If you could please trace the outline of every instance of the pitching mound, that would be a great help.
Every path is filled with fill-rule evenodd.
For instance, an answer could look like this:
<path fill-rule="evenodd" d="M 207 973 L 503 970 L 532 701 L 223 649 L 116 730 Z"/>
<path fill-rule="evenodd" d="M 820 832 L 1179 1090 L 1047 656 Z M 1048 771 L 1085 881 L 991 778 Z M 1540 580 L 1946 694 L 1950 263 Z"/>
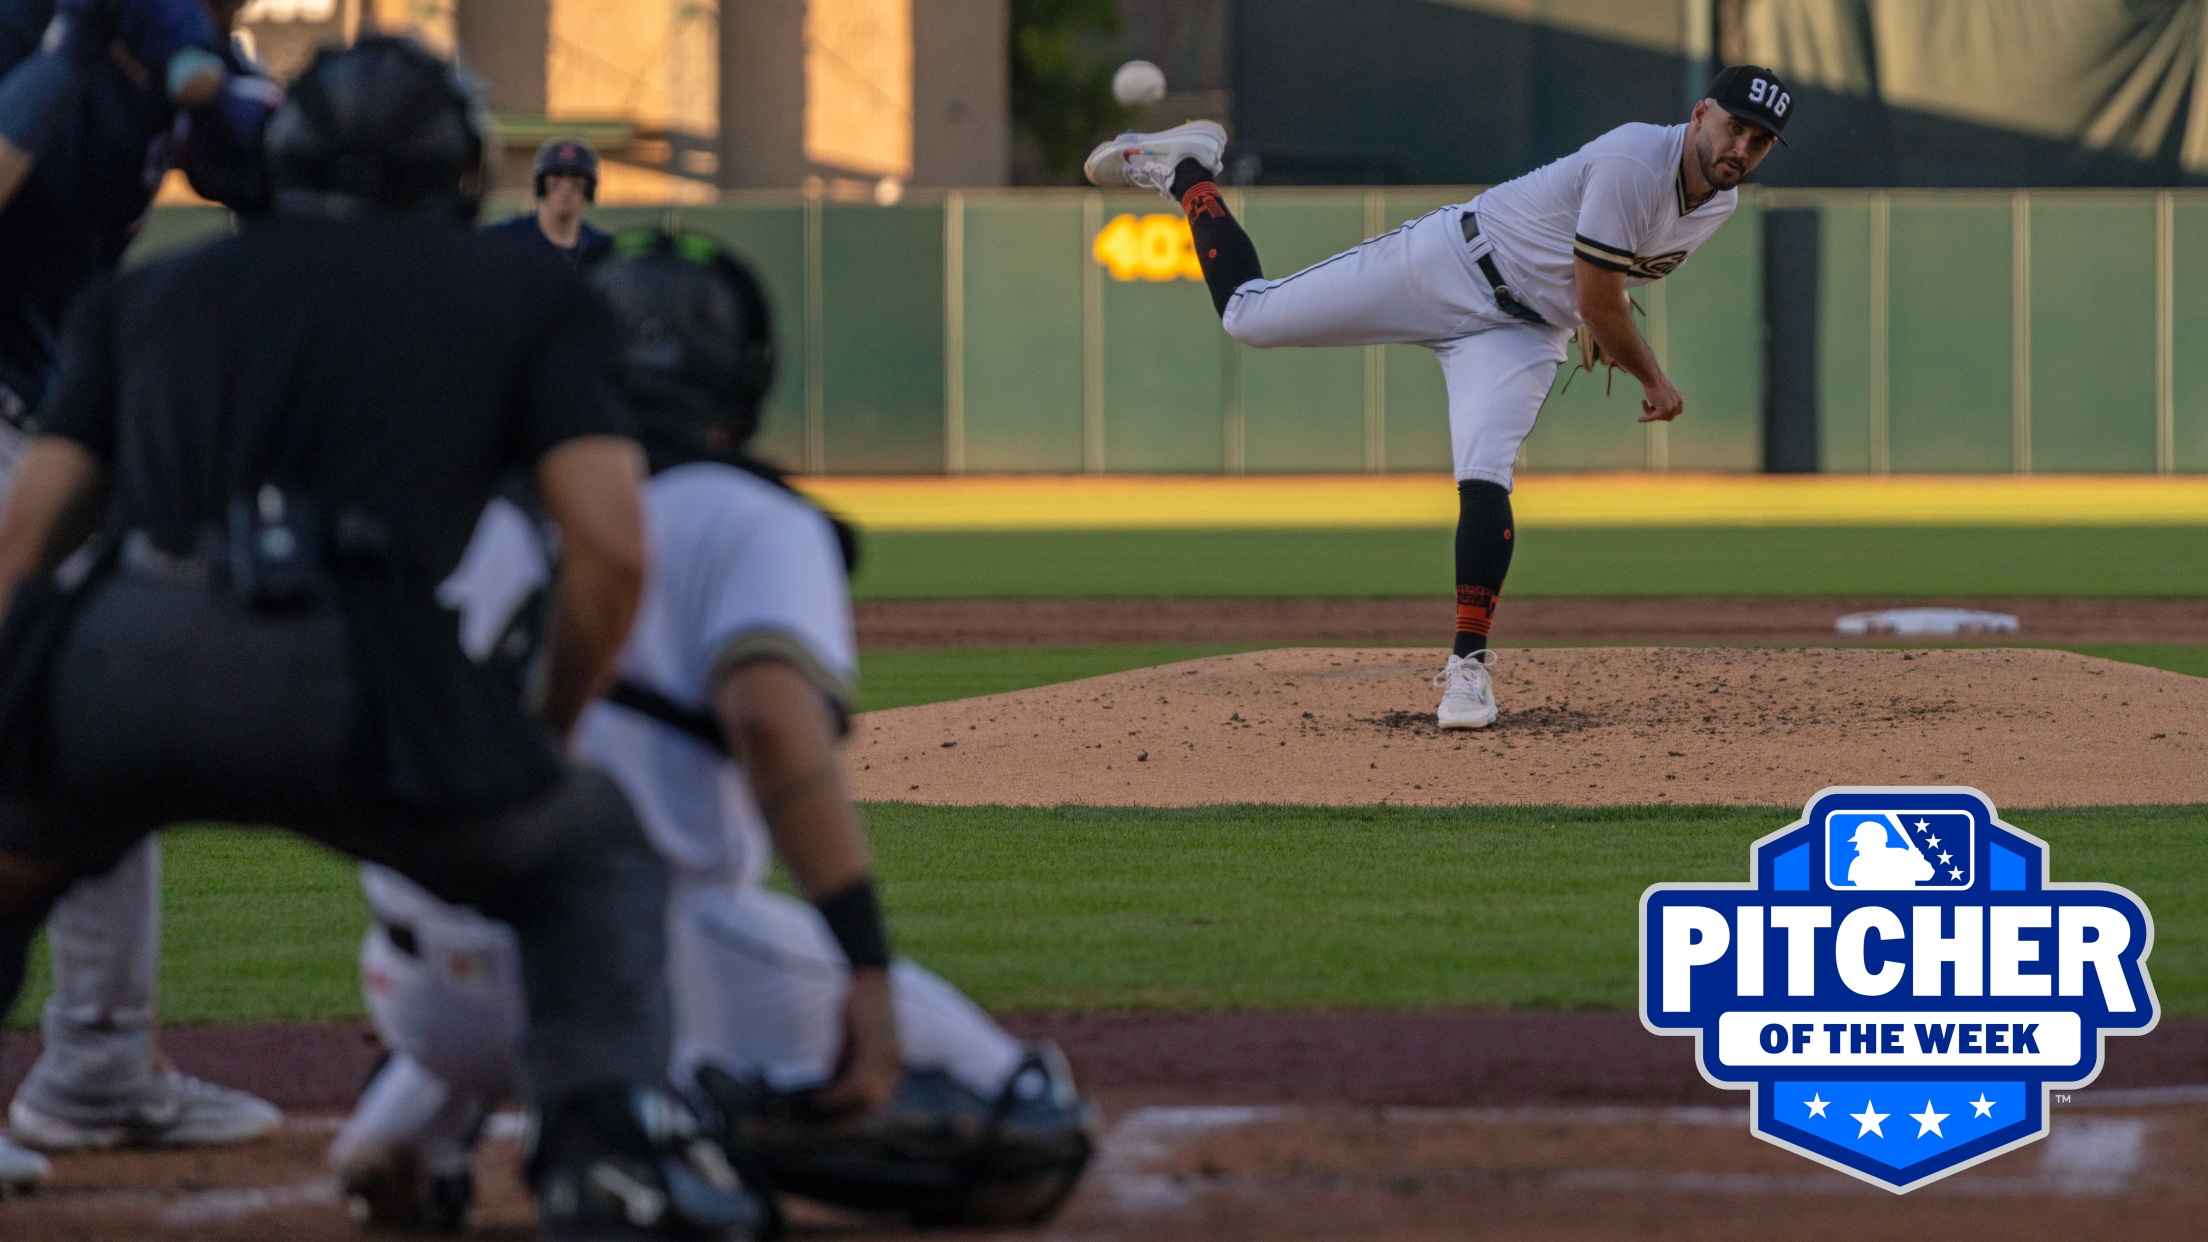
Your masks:
<path fill-rule="evenodd" d="M 1494 675 L 1502 717 L 1488 731 L 1441 733 L 1432 718 L 1442 652 L 1416 649 L 1291 649 L 1197 660 L 1007 694 L 863 714 L 851 756 L 856 794 L 865 799 L 960 804 L 1183 806 L 1226 803 L 1369 804 L 1641 804 L 1663 802 L 1792 806 L 1824 784 L 1971 784 L 2005 807 L 2208 802 L 2208 680 L 2057 651 L 1613 648 L 1508 651 Z"/>

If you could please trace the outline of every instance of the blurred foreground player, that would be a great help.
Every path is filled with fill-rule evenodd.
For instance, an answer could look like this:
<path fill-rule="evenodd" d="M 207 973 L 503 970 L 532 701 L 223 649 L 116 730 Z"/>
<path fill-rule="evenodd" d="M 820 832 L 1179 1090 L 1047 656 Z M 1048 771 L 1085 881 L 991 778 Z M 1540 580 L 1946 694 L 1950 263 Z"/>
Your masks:
<path fill-rule="evenodd" d="M 589 143 L 573 138 L 551 138 L 540 147 L 533 168 L 532 183 L 537 209 L 484 228 L 488 235 L 544 247 L 579 270 L 602 259 L 611 247 L 612 236 L 582 219 L 585 207 L 596 199 L 599 163 L 596 151 Z"/>
<path fill-rule="evenodd" d="M 773 369 L 766 301 L 753 276 L 705 237 L 625 234 L 591 281 L 627 330 L 625 383 L 654 472 L 645 494 L 654 569 L 609 702 L 589 707 L 577 734 L 578 750 L 621 783 L 672 873 L 669 972 L 676 1023 L 674 1079 L 693 1084 L 731 1127 L 731 1155 L 776 1188 L 831 1202 L 961 1224 L 1030 1221 L 1049 1214 L 1072 1188 L 1090 1151 L 1089 1114 L 1054 1048 L 1022 1046 L 943 979 L 908 961 L 891 962 L 870 891 L 868 850 L 835 748 L 854 698 L 856 655 L 847 590 L 848 535 L 746 452 Z M 382 1224 L 459 1228 L 467 1203 L 466 1154 L 484 1114 L 512 1088 L 513 1051 L 523 1038 L 509 929 L 438 900 L 381 867 L 363 873 L 376 921 L 362 950 L 368 1008 L 391 1054 L 332 1148 L 358 1217 Z M 479 653 L 493 651 L 517 602 L 546 580 L 546 562 L 527 520 L 501 501 L 488 511 L 447 593 Z M 765 889 L 770 843 L 812 905 Z"/>
<path fill-rule="evenodd" d="M 1669 275 L 1716 232 L 1737 205 L 1737 187 L 1768 154 L 1789 119 L 1792 97 L 1774 73 L 1749 65 L 1719 72 L 1684 126 L 1626 124 L 1599 137 L 1570 155 L 1281 279 L 1265 279 L 1252 241 L 1229 213 L 1216 185 L 1226 134 L 1218 124 L 1203 120 L 1153 134 L 1124 134 L 1097 146 L 1085 163 L 1096 185 L 1149 187 L 1183 205 L 1210 293 L 1228 336 L 1252 347 L 1417 344 L 1433 349 L 1444 372 L 1460 511 L 1455 547 L 1456 617 L 1453 651 L 1436 683 L 1444 689 L 1436 720 L 1442 729 L 1484 729 L 1498 717 L 1487 665 L 1490 628 L 1513 551 L 1513 468 L 1576 329 L 1588 367 L 1608 362 L 1644 383 L 1642 422 L 1669 421 L 1683 412 L 1683 398 L 1635 326 L 1627 289 Z"/>
<path fill-rule="evenodd" d="M 168 168 L 182 168 L 199 194 L 246 213 L 265 206 L 267 189 L 259 135 L 281 92 L 223 40 L 241 0 L 101 0 L 95 3 L 0 0 L 0 416 L 0 490 L 52 374 L 56 336 L 66 306 L 86 284 L 115 268 Z M 47 1149 L 242 1141 L 274 1130 L 282 1115 L 263 1100 L 192 1078 L 163 1064 L 154 1045 L 160 873 L 158 846 L 150 837 L 106 875 L 79 883 L 57 904 L 48 925 L 56 988 L 43 1017 L 44 1050 L 9 1110 L 17 1135 Z M 43 1180 L 44 1161 L 0 1138 L 0 1191 Z M 218 92 L 181 107 L 167 79 L 144 68 L 166 62 L 181 65 L 177 85 L 190 92 L 193 66 L 221 80 Z"/>
<path fill-rule="evenodd" d="M 665 869 L 610 779 L 563 761 L 556 739 L 464 655 L 435 596 L 499 476 L 532 471 L 564 550 L 545 715 L 567 730 L 609 670 L 642 590 L 641 465 L 614 388 L 617 338 L 602 309 L 561 265 L 471 233 L 485 172 L 485 139 L 475 102 L 447 65 L 408 40 L 374 37 L 316 56 L 268 127 L 277 212 L 214 244 L 137 268 L 80 300 L 63 343 L 63 369 L 0 518 L 0 590 L 11 602 L 0 644 L 0 1010 L 18 995 L 25 951 L 48 906 L 71 879 L 107 868 L 148 832 L 181 820 L 284 824 L 514 924 L 531 1020 L 525 1075 L 541 1117 L 527 1160 L 546 1238 L 748 1237 L 761 1212 L 679 1098 L 666 1090 Z M 98 527 L 97 557 L 55 563 Z"/>

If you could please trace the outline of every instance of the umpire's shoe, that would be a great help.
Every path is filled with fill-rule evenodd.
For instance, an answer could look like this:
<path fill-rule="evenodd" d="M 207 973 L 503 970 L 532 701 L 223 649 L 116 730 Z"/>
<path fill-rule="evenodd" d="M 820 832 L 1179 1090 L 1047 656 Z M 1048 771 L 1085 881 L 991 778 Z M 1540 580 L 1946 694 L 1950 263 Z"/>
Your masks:
<path fill-rule="evenodd" d="M 548 1106 L 533 1129 L 527 1149 L 527 1174 L 540 1210 L 540 1237 L 550 1242 L 623 1242 L 651 1238 L 698 1238 L 745 1242 L 761 1236 L 769 1215 L 766 1206 L 744 1185 L 717 1142 L 706 1134 L 691 1107 L 664 1087 L 622 1084 L 584 1090 Z"/>

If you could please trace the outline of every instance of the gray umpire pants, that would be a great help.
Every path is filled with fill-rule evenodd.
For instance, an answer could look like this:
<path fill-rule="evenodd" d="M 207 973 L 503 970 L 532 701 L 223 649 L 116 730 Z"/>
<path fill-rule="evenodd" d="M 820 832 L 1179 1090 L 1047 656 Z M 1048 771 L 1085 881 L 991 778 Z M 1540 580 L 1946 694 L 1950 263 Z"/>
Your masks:
<path fill-rule="evenodd" d="M 78 614 L 52 666 L 47 794 L 0 800 L 0 873 L 49 875 L 43 896 L 0 911 L 0 1012 L 15 1001 L 28 944 L 54 895 L 72 878 L 106 872 L 163 825 L 206 820 L 282 825 L 354 856 L 391 867 L 441 897 L 513 924 L 520 943 L 531 1030 L 525 1065 L 531 1094 L 543 1101 L 611 1081 L 658 1082 L 669 1058 L 665 957 L 666 870 L 613 781 L 587 768 L 571 767 L 547 790 L 497 812 L 431 822 L 394 812 L 364 795 L 353 758 L 358 699 L 342 620 L 332 613 L 274 619 L 253 614 L 205 585 L 123 575 L 100 586 Z"/>

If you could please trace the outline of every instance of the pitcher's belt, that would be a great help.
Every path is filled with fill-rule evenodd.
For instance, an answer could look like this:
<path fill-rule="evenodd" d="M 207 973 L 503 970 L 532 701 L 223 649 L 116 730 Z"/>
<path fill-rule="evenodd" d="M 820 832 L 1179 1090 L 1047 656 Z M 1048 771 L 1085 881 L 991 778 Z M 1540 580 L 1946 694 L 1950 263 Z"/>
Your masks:
<path fill-rule="evenodd" d="M 1523 302 L 1503 279 L 1490 251 L 1476 255 L 1476 264 L 1491 287 L 1497 307 L 1512 317 L 1528 323 L 1547 325 L 1547 321 L 1537 312 Z M 1480 236 L 1476 213 L 1466 210 L 1461 217 L 1461 225 L 1464 238 L 1468 245 L 1475 243 Z"/>

